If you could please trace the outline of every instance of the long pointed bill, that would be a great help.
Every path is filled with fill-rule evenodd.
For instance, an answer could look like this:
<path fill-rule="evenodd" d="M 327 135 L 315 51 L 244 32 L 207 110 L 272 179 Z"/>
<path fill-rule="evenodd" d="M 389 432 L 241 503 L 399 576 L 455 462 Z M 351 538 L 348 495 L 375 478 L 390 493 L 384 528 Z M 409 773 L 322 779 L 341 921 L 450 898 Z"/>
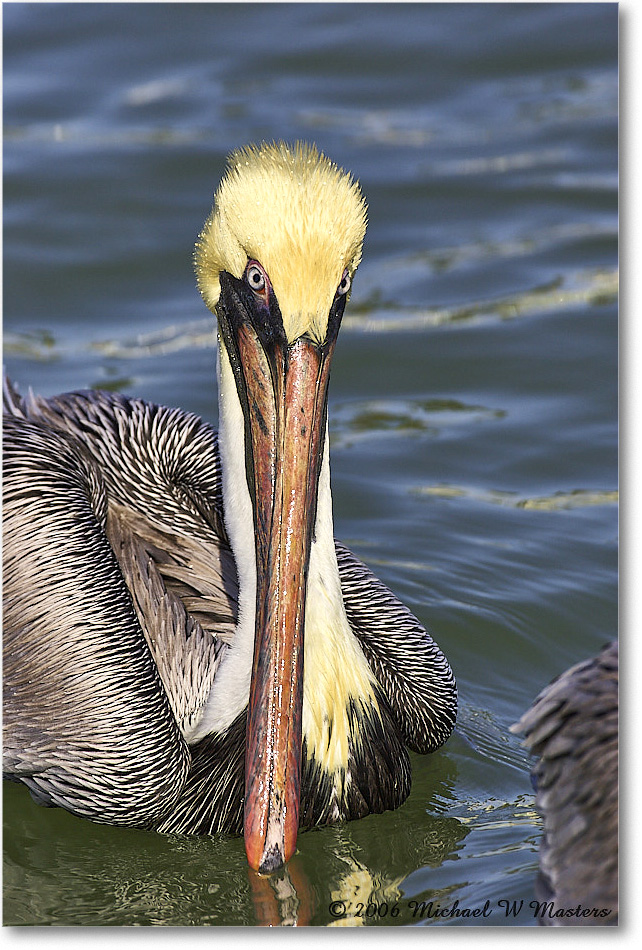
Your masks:
<path fill-rule="evenodd" d="M 303 662 L 303 640 L 308 564 L 316 514 L 316 500 L 325 433 L 327 389 L 331 359 L 339 323 L 333 328 L 332 339 L 320 346 L 303 337 L 288 345 L 281 327 L 252 320 L 250 309 L 235 292 L 236 279 L 221 275 L 222 304 L 219 308 L 219 326 L 234 374 L 245 417 L 246 468 L 254 512 L 257 582 L 255 647 L 246 736 L 244 836 L 249 865 L 264 874 L 282 866 L 294 853 L 298 831 L 302 740 Z"/>

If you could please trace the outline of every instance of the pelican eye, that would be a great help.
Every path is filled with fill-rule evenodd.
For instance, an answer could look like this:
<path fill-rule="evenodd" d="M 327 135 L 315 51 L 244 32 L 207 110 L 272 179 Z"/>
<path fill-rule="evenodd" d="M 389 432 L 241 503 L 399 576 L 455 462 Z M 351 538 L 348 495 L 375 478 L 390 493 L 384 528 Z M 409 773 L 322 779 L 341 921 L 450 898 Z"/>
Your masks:
<path fill-rule="evenodd" d="M 347 269 L 346 269 L 343 274 L 341 281 L 337 289 L 337 296 L 342 296 L 348 293 L 351 285 L 351 280 L 350 275 Z"/>
<path fill-rule="evenodd" d="M 266 296 L 268 285 L 268 279 L 264 270 L 258 262 L 254 261 L 249 261 L 246 267 L 245 274 L 245 280 L 249 287 L 258 295 L 262 297 Z"/>

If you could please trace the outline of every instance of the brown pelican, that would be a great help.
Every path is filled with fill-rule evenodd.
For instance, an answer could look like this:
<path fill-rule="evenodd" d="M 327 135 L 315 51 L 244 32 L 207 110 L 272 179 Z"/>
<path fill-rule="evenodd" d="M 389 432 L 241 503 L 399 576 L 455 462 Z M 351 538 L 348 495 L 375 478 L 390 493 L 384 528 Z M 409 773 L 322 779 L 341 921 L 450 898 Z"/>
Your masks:
<path fill-rule="evenodd" d="M 618 911 L 618 643 L 612 641 L 595 657 L 577 664 L 557 678 L 541 692 L 531 707 L 510 730 L 526 734 L 524 743 L 538 759 L 533 772 L 537 805 L 544 817 L 544 832 L 540 849 L 540 871 L 536 888 L 537 899 L 548 906 L 538 917 L 538 922 L 545 925 L 600 925 L 617 923 Z M 586 915 L 567 913 L 579 905 Z M 595 915 L 595 910 L 605 912 L 600 916 Z"/>
<path fill-rule="evenodd" d="M 455 725 L 456 687 L 447 659 L 417 620 L 333 535 L 326 408 L 330 365 L 350 286 L 361 255 L 367 212 L 358 184 L 310 145 L 251 147 L 234 152 L 195 250 L 198 288 L 218 320 L 219 432 L 189 413 L 103 392 L 85 391 L 49 398 L 19 398 L 9 383 L 4 428 L 5 774 L 27 785 L 35 799 L 97 821 L 182 833 L 243 832 L 250 866 L 268 872 L 286 862 L 295 849 L 297 829 L 399 807 L 410 790 L 410 765 L 406 747 L 426 754 L 443 744 Z"/>

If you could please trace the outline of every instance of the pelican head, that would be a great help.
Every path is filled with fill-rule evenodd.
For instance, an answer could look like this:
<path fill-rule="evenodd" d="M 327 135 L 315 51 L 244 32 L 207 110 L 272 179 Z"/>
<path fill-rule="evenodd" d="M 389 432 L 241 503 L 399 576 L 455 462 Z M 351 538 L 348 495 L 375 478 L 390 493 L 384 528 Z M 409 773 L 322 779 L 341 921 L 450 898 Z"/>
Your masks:
<path fill-rule="evenodd" d="M 195 263 L 200 292 L 218 320 L 220 428 L 226 521 L 239 572 L 240 588 L 239 621 L 233 649 L 241 650 L 244 625 L 252 627 L 253 649 L 246 736 L 244 838 L 250 866 L 266 873 L 289 859 L 295 849 L 298 825 L 302 744 L 303 642 L 310 551 L 316 529 L 319 482 L 326 441 L 326 408 L 330 364 L 351 281 L 360 259 L 366 224 L 366 206 L 358 185 L 312 146 L 275 144 L 235 151 L 196 246 Z M 214 688 L 229 690 L 224 667 Z"/>
<path fill-rule="evenodd" d="M 293 147 L 280 143 L 237 150 L 230 155 L 228 170 L 215 196 L 214 207 L 198 239 L 195 258 L 198 284 L 207 306 L 215 313 L 221 291 L 220 276 L 224 271 L 240 280 L 245 275 L 249 262 L 257 262 L 278 302 L 285 335 L 289 343 L 306 334 L 317 343 L 324 342 L 330 312 L 337 292 L 345 295 L 359 263 L 366 226 L 366 205 L 357 183 L 310 144 L 298 143 Z M 257 290 L 259 277 L 254 271 L 251 283 Z"/>

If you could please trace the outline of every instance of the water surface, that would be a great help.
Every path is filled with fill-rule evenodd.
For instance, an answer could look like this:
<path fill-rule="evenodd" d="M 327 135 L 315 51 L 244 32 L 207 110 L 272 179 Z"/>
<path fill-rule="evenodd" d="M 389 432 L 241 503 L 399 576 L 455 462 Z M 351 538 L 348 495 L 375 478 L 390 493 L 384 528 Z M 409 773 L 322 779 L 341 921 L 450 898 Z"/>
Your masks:
<path fill-rule="evenodd" d="M 531 910 L 541 824 L 533 806 L 528 759 L 508 729 L 551 677 L 600 648 L 617 630 L 617 6 L 613 4 L 160 4 L 12 4 L 4 6 L 4 362 L 12 379 L 45 395 L 85 387 L 107 388 L 195 411 L 215 424 L 214 323 L 195 290 L 191 253 L 230 148 L 261 139 L 311 140 L 359 178 L 370 205 L 370 226 L 333 366 L 329 409 L 336 532 L 428 626 L 450 659 L 461 691 L 458 729 L 443 749 L 430 757 L 413 756 L 414 783 L 408 803 L 393 813 L 303 834 L 288 876 L 270 886 L 248 873 L 241 839 L 189 839 L 100 826 L 34 804 L 21 786 L 5 787 L 5 924 L 254 924 L 277 921 L 330 925 L 533 926 Z M 416 902 L 451 907 L 489 906 L 490 917 L 420 918 Z M 518 917 L 506 916 L 503 900 L 525 902 Z M 343 900 L 347 915 L 333 918 L 329 905 Z"/>

